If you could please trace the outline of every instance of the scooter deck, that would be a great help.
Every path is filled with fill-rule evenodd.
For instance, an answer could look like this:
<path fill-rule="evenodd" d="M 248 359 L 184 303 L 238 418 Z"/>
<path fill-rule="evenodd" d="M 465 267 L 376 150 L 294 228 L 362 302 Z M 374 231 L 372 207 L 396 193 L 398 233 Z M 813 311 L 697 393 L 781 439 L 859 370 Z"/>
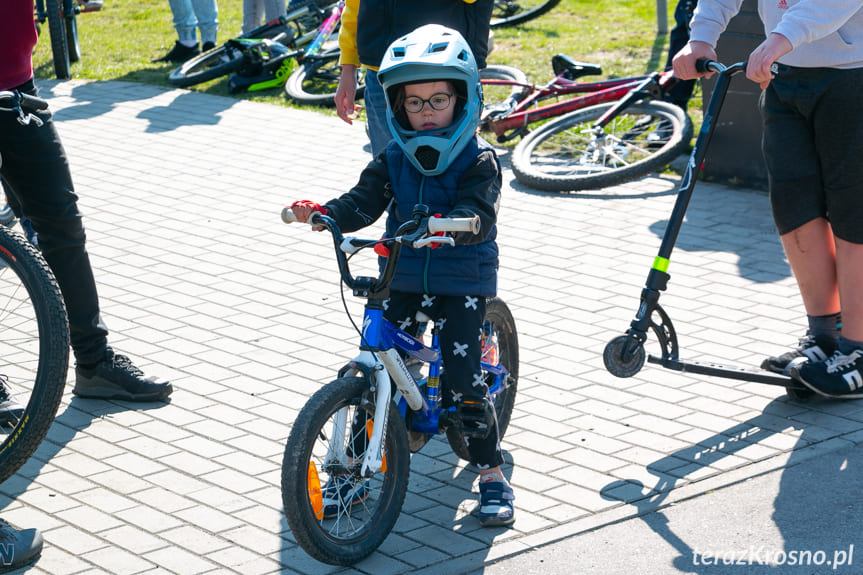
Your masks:
<path fill-rule="evenodd" d="M 650 354 L 647 359 L 650 362 L 672 370 L 703 375 L 707 375 L 773 385 L 798 390 L 808 390 L 805 386 L 792 378 L 754 368 L 748 368 L 703 362 L 686 362 L 673 359 L 663 358 Z"/>

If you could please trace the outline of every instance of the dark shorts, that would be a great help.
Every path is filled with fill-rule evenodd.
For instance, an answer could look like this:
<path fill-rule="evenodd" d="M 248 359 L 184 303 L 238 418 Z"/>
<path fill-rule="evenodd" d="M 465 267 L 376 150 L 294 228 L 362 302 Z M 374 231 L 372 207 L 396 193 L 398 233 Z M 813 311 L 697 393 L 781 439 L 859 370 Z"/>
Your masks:
<path fill-rule="evenodd" d="M 852 243 L 863 244 L 863 96 L 863 69 L 797 68 L 777 64 L 777 74 L 762 94 L 760 105 L 764 123 L 763 149 L 768 172 L 769 187 L 774 220 L 780 234 L 784 235 L 819 217 L 829 218 L 835 236 Z"/>

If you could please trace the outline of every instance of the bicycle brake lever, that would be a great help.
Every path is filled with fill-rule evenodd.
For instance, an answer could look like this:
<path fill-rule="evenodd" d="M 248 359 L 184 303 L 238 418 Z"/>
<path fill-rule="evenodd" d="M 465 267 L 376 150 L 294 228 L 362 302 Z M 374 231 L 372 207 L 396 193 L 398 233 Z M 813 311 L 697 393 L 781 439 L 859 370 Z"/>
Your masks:
<path fill-rule="evenodd" d="M 455 242 L 454 238 L 446 236 L 432 236 L 412 242 L 412 247 L 417 248 L 421 248 L 434 243 L 441 244 L 445 244 L 450 246 L 454 246 Z"/>

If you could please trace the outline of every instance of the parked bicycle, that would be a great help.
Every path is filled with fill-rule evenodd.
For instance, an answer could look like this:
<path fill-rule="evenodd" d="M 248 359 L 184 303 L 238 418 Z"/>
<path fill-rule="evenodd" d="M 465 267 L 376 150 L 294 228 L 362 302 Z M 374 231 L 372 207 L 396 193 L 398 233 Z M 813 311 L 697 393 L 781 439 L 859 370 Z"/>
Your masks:
<path fill-rule="evenodd" d="M 315 213 L 308 223 L 322 226 L 331 232 L 342 282 L 366 302 L 360 337 L 360 354 L 340 370 L 336 379 L 316 392 L 298 414 L 286 444 L 282 468 L 282 496 L 287 521 L 299 545 L 316 560 L 337 565 L 352 565 L 372 553 L 387 537 L 399 515 L 406 494 L 411 453 L 419 450 L 431 437 L 444 432 L 453 451 L 463 460 L 469 457 L 465 438 L 488 432 L 491 413 L 440 407 L 439 383 L 443 366 L 437 327 L 432 330 L 430 346 L 392 325 L 383 316 L 383 302 L 396 269 L 403 244 L 414 247 L 436 244 L 454 245 L 451 237 L 433 236 L 436 232 L 479 231 L 479 218 L 452 219 L 428 217 L 428 207 L 416 206 L 413 219 L 400 227 L 393 238 L 370 240 L 343 237 L 334 219 Z M 506 304 L 498 298 L 488 299 L 482 339 L 482 368 L 492 399 L 501 438 L 507 429 L 514 405 L 518 378 L 518 343 L 514 320 Z M 347 255 L 383 243 L 390 249 L 386 266 L 377 278 L 351 276 Z M 362 498 L 336 495 L 344 492 L 345 481 L 362 490 Z M 294 222 L 293 212 L 287 207 L 282 213 L 283 221 Z M 430 321 L 424 314 L 418 314 L 419 321 Z M 334 502 L 324 507 L 324 496 Z M 402 353 L 409 357 L 409 365 L 402 358 Z M 426 375 L 417 369 L 426 366 Z"/>
<path fill-rule="evenodd" d="M 4 358 L 0 370 L 0 377 L 22 408 L 13 408 L 3 399 L 4 409 L 0 410 L 0 482 L 13 475 L 38 447 L 54 419 L 62 397 L 68 368 L 69 340 L 67 318 L 62 296 L 51 271 L 39 251 L 20 235 L 4 226 L 0 226 L 0 358 Z M 0 93 L 0 113 L 15 113 L 22 124 L 35 124 L 34 129 L 43 123 L 36 113 L 49 105 L 44 100 L 18 92 L 4 91 Z"/>
<path fill-rule="evenodd" d="M 559 4 L 561 0 L 495 0 L 493 10 L 491 24 L 491 28 L 499 28 L 519 25 L 539 17 L 545 14 Z"/>
<path fill-rule="evenodd" d="M 49 27 L 49 33 L 56 79 L 69 79 L 71 75 L 71 64 L 80 60 L 81 54 L 78 32 L 77 15 L 83 11 L 75 0 L 35 0 L 34 18 L 38 30 L 47 20 Z"/>
<path fill-rule="evenodd" d="M 602 74 L 601 66 L 575 61 L 561 53 L 551 58 L 555 77 L 543 85 L 533 85 L 520 70 L 506 66 L 488 66 L 481 74 L 486 101 L 480 128 L 496 135 L 498 143 L 524 136 L 512 151 L 512 167 L 518 181 L 537 189 L 552 191 L 567 191 L 600 188 L 632 180 L 660 168 L 685 151 L 692 136 L 692 123 L 684 110 L 662 100 L 676 81 L 671 71 L 591 82 L 578 81 L 582 76 Z M 554 103 L 543 104 L 547 99 L 562 98 Z M 529 134 L 528 128 L 546 122 Z"/>

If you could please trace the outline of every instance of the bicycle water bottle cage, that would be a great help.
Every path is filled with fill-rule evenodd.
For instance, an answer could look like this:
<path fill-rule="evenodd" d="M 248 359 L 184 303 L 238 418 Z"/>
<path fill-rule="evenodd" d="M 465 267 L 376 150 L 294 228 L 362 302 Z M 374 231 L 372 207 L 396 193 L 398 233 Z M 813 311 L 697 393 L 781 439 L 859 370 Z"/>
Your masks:
<path fill-rule="evenodd" d="M 575 61 L 563 54 L 558 54 L 552 57 L 552 63 L 553 71 L 556 76 L 563 74 L 566 79 L 573 80 L 583 76 L 592 75 L 602 75 L 602 68 L 598 65 L 582 62 Z"/>
<path fill-rule="evenodd" d="M 442 428 L 455 427 L 466 437 L 484 439 L 488 437 L 494 424 L 495 416 L 494 407 L 488 399 L 477 400 L 467 400 L 460 402 L 456 405 L 455 411 L 445 411 L 441 413 L 439 424 Z"/>

